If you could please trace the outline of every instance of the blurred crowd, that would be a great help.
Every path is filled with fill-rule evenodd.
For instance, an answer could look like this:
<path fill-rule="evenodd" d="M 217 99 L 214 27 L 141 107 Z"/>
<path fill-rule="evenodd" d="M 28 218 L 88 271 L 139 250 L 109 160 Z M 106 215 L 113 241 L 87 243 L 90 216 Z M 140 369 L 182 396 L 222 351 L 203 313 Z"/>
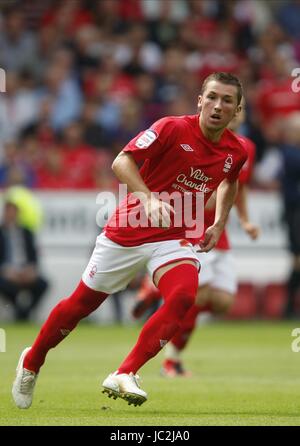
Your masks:
<path fill-rule="evenodd" d="M 243 82 L 247 108 L 247 120 L 240 131 L 253 139 L 257 146 L 257 169 L 254 181 L 257 186 L 268 188 L 276 185 L 278 172 L 283 162 L 278 154 L 283 143 L 286 117 L 300 110 L 300 94 L 292 90 L 292 81 L 298 82 L 291 71 L 300 64 L 300 0 L 67 0 L 26 0 L 20 1 L 2 0 L 0 15 L 0 67 L 6 71 L 6 92 L 0 94 L 0 189 L 16 184 L 38 189 L 112 189 L 117 185 L 110 168 L 111 160 L 133 136 L 164 115 L 192 114 L 197 112 L 196 104 L 202 81 L 211 71 L 231 71 L 237 74 Z"/>

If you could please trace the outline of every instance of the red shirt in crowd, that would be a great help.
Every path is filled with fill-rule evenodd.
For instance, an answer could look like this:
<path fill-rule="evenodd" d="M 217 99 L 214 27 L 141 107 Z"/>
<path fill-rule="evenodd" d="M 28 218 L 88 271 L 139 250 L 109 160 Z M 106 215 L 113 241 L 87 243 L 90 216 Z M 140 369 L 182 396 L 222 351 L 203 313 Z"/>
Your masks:
<path fill-rule="evenodd" d="M 300 110 L 300 95 L 295 93 L 292 88 L 293 77 L 279 81 L 280 80 L 269 80 L 262 82 L 261 86 L 258 91 L 256 105 L 261 118 L 266 125 L 271 125 L 273 120 L 279 117 L 285 116 L 293 112 Z"/>

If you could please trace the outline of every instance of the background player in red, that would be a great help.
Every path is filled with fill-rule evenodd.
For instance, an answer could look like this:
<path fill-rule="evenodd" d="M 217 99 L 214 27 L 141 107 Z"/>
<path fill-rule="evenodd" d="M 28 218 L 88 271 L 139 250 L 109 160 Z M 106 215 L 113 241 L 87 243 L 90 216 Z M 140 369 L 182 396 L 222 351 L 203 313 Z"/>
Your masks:
<path fill-rule="evenodd" d="M 239 80 L 229 73 L 214 73 L 204 81 L 201 94 L 198 99 L 199 115 L 163 118 L 152 125 L 150 129 L 140 133 L 122 150 L 113 163 L 113 170 L 120 181 L 128 186 L 130 191 L 97 239 L 95 248 L 88 265 L 77 288 L 69 298 L 63 300 L 53 309 L 32 346 L 24 350 L 20 358 L 12 392 L 15 403 L 20 408 L 29 408 L 32 402 L 34 387 L 41 367 L 49 350 L 57 345 L 73 330 L 80 320 L 92 312 L 111 294 L 125 288 L 140 269 L 145 266 L 165 299 L 164 305 L 145 323 L 135 346 L 116 371 L 108 376 L 103 383 L 104 391 L 110 396 L 123 398 L 130 404 L 139 405 L 146 401 L 148 395 L 139 386 L 136 372 L 150 359 L 173 337 L 185 315 L 194 303 L 198 285 L 198 260 L 193 245 L 199 242 L 201 232 L 197 226 L 197 198 L 199 193 L 206 203 L 213 192 L 217 190 L 215 222 L 206 231 L 201 247 L 205 253 L 215 246 L 223 230 L 236 195 L 239 172 L 248 156 L 235 134 L 226 128 L 229 122 L 239 113 L 242 90 Z M 171 205 L 153 193 L 158 192 L 170 196 L 175 190 L 183 201 L 193 201 L 189 211 L 193 213 L 194 228 L 187 224 L 185 206 L 177 217 Z M 181 217 L 181 224 L 175 224 L 175 218 Z M 232 161 L 228 165 L 229 155 Z"/>
<path fill-rule="evenodd" d="M 224 229 L 215 248 L 208 253 L 199 253 L 198 258 L 201 265 L 199 276 L 199 287 L 195 304 L 186 315 L 178 331 L 165 348 L 165 360 L 162 366 L 162 374 L 167 377 L 186 376 L 191 374 L 184 369 L 181 356 L 196 326 L 197 318 L 200 313 L 209 311 L 216 315 L 224 314 L 229 310 L 234 300 L 237 287 L 236 269 L 227 234 Z M 238 135 L 248 154 L 248 159 L 242 168 L 239 177 L 239 188 L 237 198 L 235 203 L 241 226 L 250 237 L 254 240 L 258 237 L 259 227 L 250 222 L 247 207 L 247 185 L 250 181 L 255 159 L 255 145 L 251 140 L 243 136 Z M 159 290 L 153 284 L 147 275 L 138 294 L 136 305 L 133 310 L 133 317 L 139 317 L 155 302 L 160 301 L 161 297 Z M 205 229 L 213 223 L 215 214 L 215 199 L 214 194 L 207 204 L 205 210 Z M 233 131 L 237 131 L 245 118 L 245 104 L 242 100 L 242 109 L 238 116 L 232 120 L 228 127 Z"/>

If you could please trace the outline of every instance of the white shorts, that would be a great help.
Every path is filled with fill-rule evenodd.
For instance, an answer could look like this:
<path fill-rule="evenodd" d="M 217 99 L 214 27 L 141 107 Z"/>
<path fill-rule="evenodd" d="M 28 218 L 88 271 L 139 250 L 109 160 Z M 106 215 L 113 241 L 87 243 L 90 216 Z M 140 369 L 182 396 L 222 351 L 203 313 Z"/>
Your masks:
<path fill-rule="evenodd" d="M 235 294 L 237 289 L 237 282 L 236 267 L 233 255 L 230 251 L 214 249 L 207 253 L 197 253 L 198 259 L 201 265 L 201 269 L 199 273 L 199 286 L 201 286 L 209 284 L 214 288 L 222 290 L 230 293 Z"/>
<path fill-rule="evenodd" d="M 148 243 L 133 247 L 124 247 L 107 238 L 103 232 L 97 238 L 95 247 L 89 262 L 82 276 L 82 280 L 89 288 L 109 294 L 115 293 L 126 288 L 128 284 L 135 276 L 138 271 L 146 267 L 152 279 L 154 274 L 158 268 L 174 261 L 186 259 L 193 260 L 199 265 L 197 254 L 192 244 L 181 246 L 180 240 L 161 241 L 152 243 Z"/>

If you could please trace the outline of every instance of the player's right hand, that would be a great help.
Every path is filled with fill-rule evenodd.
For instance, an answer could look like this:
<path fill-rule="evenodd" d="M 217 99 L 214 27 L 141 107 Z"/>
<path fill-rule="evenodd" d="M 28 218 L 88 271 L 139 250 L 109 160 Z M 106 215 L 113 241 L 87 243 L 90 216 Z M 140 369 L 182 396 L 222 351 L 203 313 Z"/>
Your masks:
<path fill-rule="evenodd" d="M 216 225 L 212 225 L 206 229 L 203 239 L 199 241 L 199 245 L 200 249 L 197 249 L 197 252 L 208 252 L 215 247 L 219 239 L 223 229 Z"/>
<path fill-rule="evenodd" d="M 151 224 L 151 227 L 158 227 L 169 228 L 171 224 L 171 213 L 175 214 L 174 213 L 174 208 L 169 204 L 163 201 L 158 199 L 151 193 L 151 196 L 142 202 L 146 213 L 146 215 Z"/>

